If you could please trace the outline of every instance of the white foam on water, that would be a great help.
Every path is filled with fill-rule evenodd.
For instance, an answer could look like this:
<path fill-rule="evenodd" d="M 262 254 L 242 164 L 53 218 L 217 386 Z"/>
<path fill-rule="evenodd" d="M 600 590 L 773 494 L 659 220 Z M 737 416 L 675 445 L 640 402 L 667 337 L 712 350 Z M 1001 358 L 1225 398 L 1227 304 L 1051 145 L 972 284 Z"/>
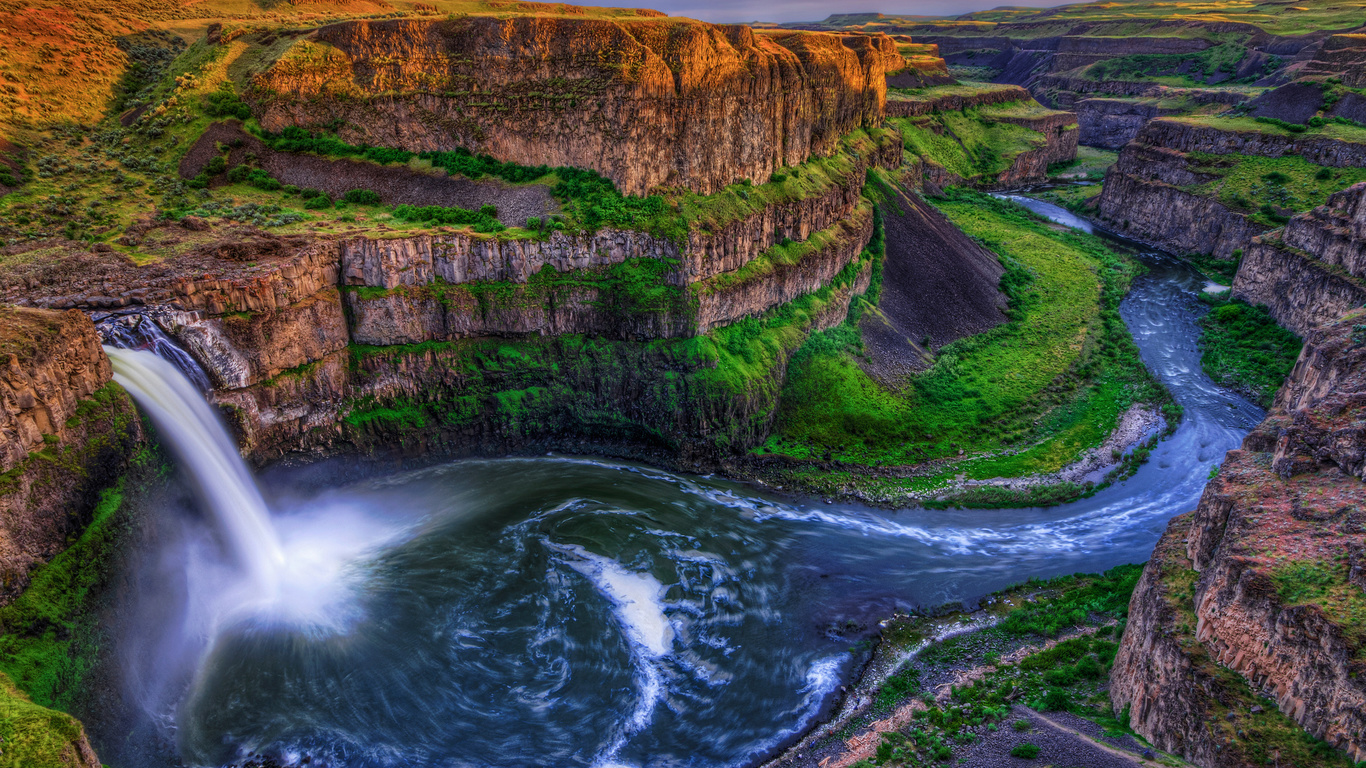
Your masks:
<path fill-rule="evenodd" d="M 805 677 L 805 684 L 798 692 L 804 695 L 794 711 L 796 722 L 755 747 L 750 757 L 767 755 L 793 738 L 806 732 L 820 713 L 823 704 L 841 683 L 841 673 L 847 657 L 843 654 L 816 659 L 809 668 Z"/>
<path fill-rule="evenodd" d="M 613 612 L 627 640 L 637 671 L 638 702 L 622 728 L 594 759 L 594 768 L 625 768 L 625 764 L 618 761 L 618 754 L 630 737 L 648 726 L 663 692 L 663 680 L 657 662 L 673 650 L 674 632 L 662 600 L 664 586 L 649 573 L 629 571 L 614 560 L 595 554 L 580 546 L 546 542 L 546 546 L 563 555 L 562 562 L 586 577 L 613 606 Z"/>

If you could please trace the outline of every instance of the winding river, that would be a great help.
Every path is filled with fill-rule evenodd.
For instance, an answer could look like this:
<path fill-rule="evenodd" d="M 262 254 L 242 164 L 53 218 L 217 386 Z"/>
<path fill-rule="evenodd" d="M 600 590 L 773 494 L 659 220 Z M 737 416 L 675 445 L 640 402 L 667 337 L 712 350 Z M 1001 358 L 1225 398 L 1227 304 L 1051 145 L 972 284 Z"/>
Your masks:
<path fill-rule="evenodd" d="M 146 723 L 188 765 L 222 765 L 260 754 L 283 764 L 322 766 L 741 766 L 762 760 L 817 718 L 852 671 L 851 646 L 891 611 L 969 599 L 1022 580 L 1145 561 L 1170 516 L 1193 509 L 1213 467 L 1262 416 L 1258 408 L 1203 376 L 1197 348 L 1200 276 L 1168 255 L 1139 251 L 1150 271 L 1136 281 L 1121 310 L 1148 364 L 1185 408 L 1185 420 L 1132 478 L 1077 503 L 1046 509 L 893 512 L 768 496 L 748 486 L 611 461 L 564 457 L 461 461 L 307 493 L 292 490 L 288 473 L 277 473 L 264 487 L 287 559 L 305 570 L 334 567 L 336 552 L 350 553 L 350 565 L 330 576 L 334 590 L 294 597 L 295 614 L 264 614 L 225 605 L 228 575 L 204 542 L 209 534 L 183 515 L 165 525 L 136 616 L 119 646 Z M 1070 226 L 1088 226 L 1056 206 L 1020 198 L 1031 209 Z"/>

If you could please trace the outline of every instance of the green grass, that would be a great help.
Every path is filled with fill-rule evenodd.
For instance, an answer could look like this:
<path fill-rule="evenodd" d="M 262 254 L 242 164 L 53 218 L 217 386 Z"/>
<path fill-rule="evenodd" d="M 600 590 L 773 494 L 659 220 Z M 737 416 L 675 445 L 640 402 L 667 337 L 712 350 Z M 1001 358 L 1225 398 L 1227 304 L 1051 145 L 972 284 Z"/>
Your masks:
<path fill-rule="evenodd" d="M 773 435 L 759 452 L 803 459 L 825 456 L 855 464 L 914 464 L 968 453 L 980 455 L 951 469 L 973 478 L 1006 477 L 1056 471 L 1110 434 L 1122 412 L 1135 402 L 1167 402 L 1166 394 L 1144 368 L 1116 308 L 1139 267 L 1090 236 L 1055 231 L 1018 207 L 978 193 L 957 192 L 934 203 L 956 224 L 985 243 L 1009 266 L 1002 283 L 1011 303 L 1009 323 L 942 348 L 933 366 L 900 390 L 890 390 L 869 377 L 858 364 L 861 347 L 856 327 L 848 324 L 813 337 L 793 358 Z M 913 489 L 942 483 L 942 479 L 907 481 Z"/>
<path fill-rule="evenodd" d="M 996 121 L 977 108 L 953 112 L 944 112 L 918 118 L 898 118 L 888 121 L 902 133 L 905 149 L 912 154 L 941 166 L 965 180 L 981 178 L 989 181 L 1010 167 L 1014 158 L 1021 153 L 1042 146 L 1047 140 L 1042 134 L 1019 125 Z"/>
<path fill-rule="evenodd" d="M 1201 329 L 1202 368 L 1217 383 L 1243 393 L 1263 408 L 1269 408 L 1278 390 L 1293 367 L 1302 347 L 1302 340 L 1290 331 L 1279 326 L 1265 308 L 1252 306 L 1240 300 L 1222 301 L 1215 299 L 1216 304 L 1212 310 L 1198 321 Z"/>
<path fill-rule="evenodd" d="M 0 672 L 0 768 L 73 768 L 79 764 L 73 743 L 84 737 L 81 723 L 71 716 L 36 704 L 4 674 Z"/>
<path fill-rule="evenodd" d="M 899 734 L 883 734 L 885 749 L 879 749 L 878 765 L 929 766 L 953 761 L 958 744 L 971 742 L 964 729 L 986 725 L 998 729 L 1007 727 L 1011 709 L 1016 702 L 1040 710 L 1063 709 L 1095 721 L 1112 731 L 1130 732 L 1114 714 L 1102 690 L 1117 651 L 1133 590 L 1144 568 L 1140 565 L 1123 565 L 1101 574 L 1081 574 L 1044 581 L 1031 581 L 993 595 L 986 609 L 1000 617 L 994 626 L 932 642 L 886 680 L 875 693 L 873 710 L 856 723 L 867 726 L 910 698 L 922 696 L 921 678 L 943 679 L 947 671 L 991 664 L 998 668 L 973 684 L 954 687 L 947 703 L 928 702 L 928 708 L 915 714 L 911 726 Z M 1018 664 L 1001 664 L 1000 655 L 1023 645 L 1033 645 L 1079 628 L 1095 628 L 1095 633 L 1059 642 L 1053 648 L 1024 657 Z M 919 616 L 893 619 L 884 635 L 914 644 L 921 633 L 910 629 L 928 620 Z M 1029 731 L 1028 721 L 1013 726 L 1016 731 Z"/>
<path fill-rule="evenodd" d="M 1248 213 L 1249 219 L 1268 226 L 1278 226 L 1285 223 L 1284 213 L 1300 213 L 1324 204 L 1330 194 L 1361 181 L 1366 181 L 1366 168 L 1328 168 L 1310 162 L 1298 156 L 1268 157 L 1252 155 L 1189 153 L 1191 171 L 1216 177 L 1211 180 L 1188 188 L 1194 194 L 1214 197 L 1230 208 Z"/>
<path fill-rule="evenodd" d="M 1220 73 L 1231 75 L 1236 72 L 1238 63 L 1248 52 L 1244 45 L 1230 42 L 1213 46 L 1202 51 L 1186 54 L 1137 54 L 1113 58 L 1091 64 L 1082 70 L 1083 77 L 1098 81 L 1139 81 L 1156 79 L 1167 80 L 1168 84 L 1197 86 L 1205 83 L 1206 79 Z M 1250 83 L 1270 72 L 1258 72 L 1251 76 L 1230 82 L 1237 83 Z M 1177 73 L 1178 68 L 1187 68 L 1187 73 Z"/>
<path fill-rule="evenodd" d="M 1275 123 L 1248 117 L 1231 117 L 1215 115 L 1189 115 L 1178 117 L 1168 117 L 1160 119 L 1230 131 L 1248 131 L 1293 138 L 1297 137 L 1306 138 L 1321 137 L 1359 144 L 1366 144 L 1366 128 L 1334 122 L 1330 122 L 1319 128 L 1309 127 L 1303 131 L 1289 129 Z"/>
<path fill-rule="evenodd" d="M 1277 567 L 1271 574 L 1278 596 L 1286 608 L 1310 605 L 1319 606 L 1336 626 L 1342 630 L 1344 636 L 1355 649 L 1359 659 L 1366 650 L 1366 597 L 1360 588 L 1349 581 L 1350 564 L 1340 561 L 1288 562 Z"/>
<path fill-rule="evenodd" d="M 1050 166 L 1048 170 L 1050 178 L 1083 179 L 1094 181 L 1102 180 L 1107 169 L 1117 161 L 1118 151 L 1100 149 L 1087 146 L 1079 146 L 1075 160 Z"/>

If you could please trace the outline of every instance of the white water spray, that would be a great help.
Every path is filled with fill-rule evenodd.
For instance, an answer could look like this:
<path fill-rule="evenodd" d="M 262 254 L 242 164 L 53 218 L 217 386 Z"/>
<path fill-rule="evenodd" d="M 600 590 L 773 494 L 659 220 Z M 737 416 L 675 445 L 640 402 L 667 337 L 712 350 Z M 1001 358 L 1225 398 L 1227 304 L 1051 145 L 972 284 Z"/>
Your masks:
<path fill-rule="evenodd" d="M 115 379 L 149 415 L 163 440 L 167 443 L 196 485 L 202 501 L 211 512 L 236 561 L 260 590 L 274 590 L 286 560 L 280 539 L 269 518 L 267 507 L 246 465 L 225 428 L 199 392 L 176 367 L 151 352 L 104 347 L 112 365 Z"/>

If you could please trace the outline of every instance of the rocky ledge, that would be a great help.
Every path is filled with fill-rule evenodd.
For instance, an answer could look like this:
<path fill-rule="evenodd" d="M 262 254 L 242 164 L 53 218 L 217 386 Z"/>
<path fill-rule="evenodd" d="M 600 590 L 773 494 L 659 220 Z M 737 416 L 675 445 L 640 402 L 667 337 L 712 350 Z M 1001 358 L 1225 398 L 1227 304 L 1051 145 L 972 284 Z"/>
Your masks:
<path fill-rule="evenodd" d="M 139 434 L 139 423 L 127 397 L 110 385 L 111 371 L 93 324 L 82 313 L 0 307 L 0 442 L 0 575 L 0 605 L 10 600 L 27 585 L 29 573 L 65 547 L 68 535 L 84 527 L 99 492 L 118 474 Z"/>
<path fill-rule="evenodd" d="M 1363 314 L 1358 311 L 1310 333 L 1303 352 L 1267 419 L 1230 453 L 1193 514 L 1174 519 L 1148 566 L 1130 607 L 1130 622 L 1112 674 L 1111 697 L 1117 709 L 1129 708 L 1132 727 L 1158 746 L 1203 766 L 1257 765 L 1290 757 L 1279 752 L 1295 734 L 1267 719 L 1260 693 L 1287 719 L 1359 761 L 1366 756 L 1366 631 L 1362 573 L 1366 528 L 1362 413 L 1366 400 L 1366 340 L 1361 337 Z"/>
<path fill-rule="evenodd" d="M 1280 324 L 1303 336 L 1319 325 L 1335 320 L 1349 310 L 1366 304 L 1366 182 L 1331 195 L 1327 204 L 1292 219 L 1283 230 L 1255 238 L 1246 250 L 1233 284 L 1233 295 L 1254 304 L 1265 305 Z"/>
<path fill-rule="evenodd" d="M 764 182 L 775 170 L 830 153 L 846 133 L 882 120 L 887 72 L 903 69 L 905 61 L 889 36 L 754 30 L 671 18 L 608 20 L 524 16 L 509 18 L 464 16 L 447 20 L 346 21 L 298 36 L 283 52 L 258 40 L 263 56 L 279 56 L 253 80 L 248 96 L 263 128 L 342 126 L 339 135 L 353 144 L 399 147 L 415 151 L 466 148 L 525 165 L 573 166 L 598 170 L 628 194 L 642 194 L 660 186 L 680 186 L 706 194 L 744 178 Z"/>

